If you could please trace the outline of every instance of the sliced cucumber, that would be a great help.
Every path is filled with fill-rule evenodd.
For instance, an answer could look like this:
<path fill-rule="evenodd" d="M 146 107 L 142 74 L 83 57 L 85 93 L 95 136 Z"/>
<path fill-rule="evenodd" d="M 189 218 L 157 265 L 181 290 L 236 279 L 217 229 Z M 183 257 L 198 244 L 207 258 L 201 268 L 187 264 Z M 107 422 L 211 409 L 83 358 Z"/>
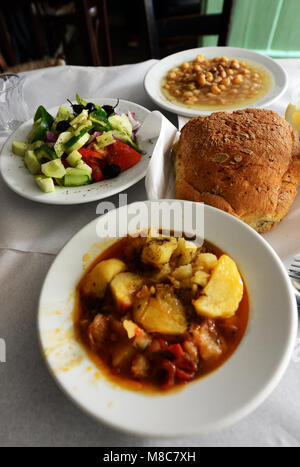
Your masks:
<path fill-rule="evenodd" d="M 45 144 L 43 141 L 39 140 L 35 141 L 34 143 L 30 144 L 29 143 L 28 149 L 34 150 L 39 148 Z"/>
<path fill-rule="evenodd" d="M 71 167 L 66 168 L 66 174 L 71 175 L 69 174 L 76 175 L 83 175 L 81 174 L 89 175 L 91 172 L 90 167 L 85 164 L 83 165 L 86 165 L 87 169 L 86 168 L 76 167 L 75 168 Z"/>
<path fill-rule="evenodd" d="M 20 141 L 12 141 L 12 152 L 16 155 L 23 157 L 25 154 L 26 150 L 27 150 L 29 145 L 27 143 Z"/>
<path fill-rule="evenodd" d="M 25 154 L 24 161 L 26 166 L 31 173 L 34 174 L 34 175 L 39 173 L 41 169 L 41 165 L 36 156 L 33 150 L 27 150 Z"/>
<path fill-rule="evenodd" d="M 55 190 L 54 182 L 53 182 L 52 178 L 46 177 L 42 175 L 35 175 L 34 177 L 35 181 L 40 189 L 44 192 L 47 193 L 54 192 Z"/>
<path fill-rule="evenodd" d="M 64 177 L 64 186 L 69 187 L 73 187 L 78 186 L 85 185 L 90 183 L 89 177 L 87 174 L 81 173 L 83 174 L 66 174 Z"/>
<path fill-rule="evenodd" d="M 42 173 L 48 177 L 61 178 L 65 175 L 66 171 L 65 167 L 60 159 L 56 159 L 51 161 L 50 161 L 41 165 L 41 169 Z"/>
<path fill-rule="evenodd" d="M 64 144 L 68 141 L 73 137 L 73 133 L 69 131 L 67 131 L 61 133 L 58 138 L 54 145 L 54 150 L 58 157 L 61 157 L 65 151 L 65 149 Z"/>
<path fill-rule="evenodd" d="M 75 129 L 74 134 L 76 136 L 80 136 L 78 135 L 82 134 L 83 130 L 87 131 L 91 129 L 92 129 L 93 125 L 91 121 L 87 120 L 89 121 L 86 121 L 81 124 Z"/>
<path fill-rule="evenodd" d="M 66 174 L 69 175 L 87 175 L 91 181 L 92 177 L 91 176 L 92 170 L 88 165 L 83 162 L 82 163 L 78 165 L 74 168 L 67 168 L 66 170 Z"/>
<path fill-rule="evenodd" d="M 88 110 L 84 110 L 72 120 L 70 122 L 70 126 L 71 124 L 72 128 L 77 129 L 82 123 L 87 121 L 88 119 Z"/>
<path fill-rule="evenodd" d="M 68 155 L 69 154 L 74 151 L 79 149 L 87 143 L 90 137 L 89 133 L 87 132 L 80 136 L 75 136 L 68 141 L 65 145 L 65 151 Z"/>
<path fill-rule="evenodd" d="M 66 160 L 70 166 L 75 167 L 77 167 L 76 166 L 82 158 L 81 154 L 76 150 L 72 152 L 71 152 L 66 159 Z"/>
<path fill-rule="evenodd" d="M 42 146 L 34 150 L 35 154 L 36 155 L 39 162 L 40 162 L 44 159 L 51 161 L 52 160 L 57 159 L 57 155 L 56 154 L 50 147 L 45 144 L 42 145 Z"/>
<path fill-rule="evenodd" d="M 85 163 L 81 160 L 82 161 L 79 161 L 75 168 L 84 171 L 89 175 L 89 179 L 92 180 L 92 169 L 89 165 Z"/>
<path fill-rule="evenodd" d="M 87 164 L 83 161 L 82 160 L 78 162 L 75 168 L 83 170 L 85 170 L 89 173 L 93 172 L 92 171 L 92 168 Z"/>

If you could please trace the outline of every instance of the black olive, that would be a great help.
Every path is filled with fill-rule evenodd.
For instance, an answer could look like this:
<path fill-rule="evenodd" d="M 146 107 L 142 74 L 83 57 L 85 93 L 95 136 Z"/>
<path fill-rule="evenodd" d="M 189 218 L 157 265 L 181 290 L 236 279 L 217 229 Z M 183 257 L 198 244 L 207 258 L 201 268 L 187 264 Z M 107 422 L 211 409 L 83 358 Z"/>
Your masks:
<path fill-rule="evenodd" d="M 76 104 L 72 105 L 72 107 L 74 114 L 78 115 L 84 110 L 84 106 L 80 104 Z"/>
<path fill-rule="evenodd" d="M 68 121 L 66 120 L 62 120 L 57 123 L 56 128 L 57 132 L 61 133 L 62 132 L 66 131 L 69 127 L 70 125 Z"/>
<path fill-rule="evenodd" d="M 112 164 L 108 165 L 102 169 L 102 173 L 105 178 L 114 178 L 118 176 L 120 174 L 121 170 L 120 166 L 119 166 L 115 164 Z"/>
<path fill-rule="evenodd" d="M 109 105 L 105 105 L 101 107 L 103 108 L 102 109 L 106 112 L 107 116 L 109 116 L 113 114 L 114 112 L 114 107 L 113 107 Z"/>
<path fill-rule="evenodd" d="M 85 107 L 81 104 L 73 104 L 68 98 L 67 100 L 72 107 L 72 109 L 75 115 L 79 115 L 84 109 Z"/>
<path fill-rule="evenodd" d="M 88 113 L 94 112 L 96 109 L 96 108 L 95 104 L 94 104 L 90 102 L 86 104 L 85 109 L 89 110 L 88 111 Z"/>
<path fill-rule="evenodd" d="M 107 114 L 107 116 L 109 116 L 113 114 L 114 114 L 114 109 L 118 106 L 119 102 L 119 98 L 118 97 L 116 105 L 114 106 L 106 105 L 102 106 L 102 108 Z"/>

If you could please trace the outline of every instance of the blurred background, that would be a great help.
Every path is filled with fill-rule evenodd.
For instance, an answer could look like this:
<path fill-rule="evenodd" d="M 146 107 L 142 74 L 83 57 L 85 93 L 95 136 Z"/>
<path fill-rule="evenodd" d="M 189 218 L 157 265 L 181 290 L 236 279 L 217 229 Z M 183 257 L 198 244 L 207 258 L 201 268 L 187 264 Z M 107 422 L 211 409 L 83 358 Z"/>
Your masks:
<path fill-rule="evenodd" d="M 86 66 L 102 66 L 119 65 L 138 62 L 153 58 L 160 58 L 178 51 L 199 46 L 225 45 L 248 48 L 279 58 L 300 57 L 300 40 L 299 29 L 300 15 L 299 0 L 107 0 L 54 0 L 40 1 L 10 0 L 1 2 L 0 11 L 0 66 L 2 70 L 19 71 L 66 64 Z"/>

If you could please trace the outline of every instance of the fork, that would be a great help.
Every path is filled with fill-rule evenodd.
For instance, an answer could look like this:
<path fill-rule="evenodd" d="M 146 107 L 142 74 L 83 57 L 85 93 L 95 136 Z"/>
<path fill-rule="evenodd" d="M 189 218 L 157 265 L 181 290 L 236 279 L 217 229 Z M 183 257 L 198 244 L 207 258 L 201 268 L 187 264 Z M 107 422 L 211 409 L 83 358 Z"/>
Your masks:
<path fill-rule="evenodd" d="M 298 304 L 298 309 L 300 312 L 300 258 L 294 258 L 288 270 L 288 273 L 291 280 L 293 286 L 295 290 L 297 302 Z"/>

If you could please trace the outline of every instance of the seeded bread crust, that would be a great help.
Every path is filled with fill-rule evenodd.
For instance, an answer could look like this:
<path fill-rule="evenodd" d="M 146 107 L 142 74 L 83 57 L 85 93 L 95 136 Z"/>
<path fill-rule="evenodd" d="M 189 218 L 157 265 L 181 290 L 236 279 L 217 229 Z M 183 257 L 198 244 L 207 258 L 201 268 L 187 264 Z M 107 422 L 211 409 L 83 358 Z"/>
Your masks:
<path fill-rule="evenodd" d="M 183 127 L 178 144 L 175 150 L 176 197 L 180 199 L 200 201 L 225 211 L 241 219 L 259 232 L 266 232 L 278 223 L 288 212 L 297 192 L 300 181 L 300 145 L 294 130 L 283 118 L 274 111 L 261 109 L 244 109 L 232 113 L 216 112 L 206 117 L 198 117 L 191 120 Z"/>

